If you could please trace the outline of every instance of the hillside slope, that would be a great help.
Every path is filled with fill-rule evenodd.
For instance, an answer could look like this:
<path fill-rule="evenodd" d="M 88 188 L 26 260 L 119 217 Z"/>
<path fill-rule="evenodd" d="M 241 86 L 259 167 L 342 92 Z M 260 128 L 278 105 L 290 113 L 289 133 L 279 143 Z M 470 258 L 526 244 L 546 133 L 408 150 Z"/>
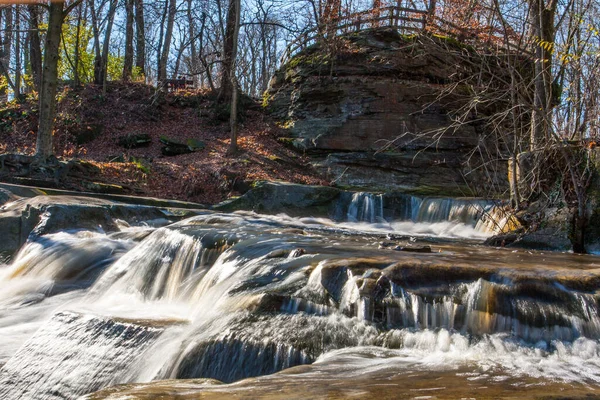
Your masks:
<path fill-rule="evenodd" d="M 66 85 L 60 93 L 55 133 L 55 153 L 60 160 L 79 159 L 86 161 L 59 178 L 25 170 L 8 159 L 0 173 L 0 181 L 91 191 L 126 193 L 208 203 L 214 203 L 245 191 L 257 180 L 274 179 L 310 184 L 327 184 L 309 165 L 305 157 L 285 147 L 278 139 L 281 130 L 264 114 L 259 106 L 247 98 L 242 108 L 239 144 L 240 152 L 234 157 L 225 156 L 229 141 L 228 111 L 226 106 L 216 106 L 212 93 L 197 91 L 162 92 L 143 84 L 111 83 L 104 97 L 99 86 L 70 87 Z M 37 123 L 37 100 L 33 98 L 23 104 L 9 103 L 0 109 L 0 153 L 17 153 L 32 155 L 35 150 L 35 135 Z M 187 154 L 165 155 L 164 147 L 170 147 L 167 153 L 179 153 L 188 146 L 196 151 Z M 138 148 L 131 148 L 136 137 L 149 142 Z"/>

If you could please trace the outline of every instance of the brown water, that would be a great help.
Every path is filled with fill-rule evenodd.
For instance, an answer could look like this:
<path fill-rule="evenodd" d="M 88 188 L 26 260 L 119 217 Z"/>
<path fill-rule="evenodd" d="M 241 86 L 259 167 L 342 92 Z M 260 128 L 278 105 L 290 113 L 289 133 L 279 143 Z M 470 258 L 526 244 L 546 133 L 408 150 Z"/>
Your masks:
<path fill-rule="evenodd" d="M 226 399 L 235 398 L 246 399 L 257 398 L 273 400 L 294 399 L 460 399 L 592 399 L 600 397 L 600 388 L 578 383 L 563 383 L 528 377 L 520 378 L 504 375 L 499 371 L 480 372 L 465 368 L 453 370 L 430 370 L 424 371 L 407 363 L 374 370 L 351 369 L 342 359 L 337 362 L 323 363 L 295 367 L 273 375 L 245 380 L 232 384 L 221 384 L 215 381 L 193 380 L 180 380 L 162 381 L 148 384 L 126 385 L 108 389 L 87 397 L 91 399 L 149 399 L 166 398 L 189 399 Z"/>

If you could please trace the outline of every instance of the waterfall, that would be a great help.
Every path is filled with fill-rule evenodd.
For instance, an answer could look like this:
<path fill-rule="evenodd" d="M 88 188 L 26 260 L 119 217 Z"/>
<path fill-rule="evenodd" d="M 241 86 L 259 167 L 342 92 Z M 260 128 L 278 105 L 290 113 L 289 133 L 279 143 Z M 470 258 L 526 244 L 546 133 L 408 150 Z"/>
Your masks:
<path fill-rule="evenodd" d="M 180 296 L 185 296 L 186 289 L 193 290 L 193 279 L 198 279 L 232 243 L 236 239 L 231 235 L 221 235 L 215 231 L 203 232 L 200 237 L 191 235 L 165 228 L 161 228 L 154 232 L 136 248 L 120 259 L 100 280 L 92 289 L 92 293 L 127 292 L 138 294 L 147 299 L 167 299 L 172 300 Z"/>
<path fill-rule="evenodd" d="M 420 202 L 414 222 L 426 222 L 430 223 L 439 222 L 452 222 L 461 223 L 468 225 L 475 226 L 477 222 L 494 203 L 483 200 L 470 200 L 443 198 L 425 198 Z"/>
<path fill-rule="evenodd" d="M 466 227 L 470 227 L 476 236 L 487 235 L 502 233 L 518 228 L 519 224 L 516 219 L 502 206 L 495 201 L 480 199 L 437 198 L 423 197 L 401 194 L 378 194 L 362 192 L 344 192 L 337 203 L 331 217 L 339 221 L 356 222 L 367 222 L 372 224 L 412 222 L 414 224 L 451 224 L 456 225 L 460 224 Z M 407 225 L 403 225 L 404 230 L 409 227 Z M 440 229 L 446 230 L 440 225 Z"/>
<path fill-rule="evenodd" d="M 125 239 L 113 239 L 103 234 L 83 231 L 70 233 L 64 232 L 48 235 L 27 243 L 16 256 L 10 266 L 4 269 L 0 268 L 0 304 L 20 302 L 39 302 L 45 297 L 68 291 L 86 288 L 90 286 L 107 267 L 135 245 L 132 241 Z"/>
<path fill-rule="evenodd" d="M 357 192 L 352 195 L 352 198 L 348 207 L 347 216 L 348 221 L 357 222 L 369 222 L 371 223 L 384 221 L 383 210 L 383 195 L 379 194 L 366 193 L 362 192 Z"/>
<path fill-rule="evenodd" d="M 477 221 L 476 230 L 492 234 L 505 233 L 518 229 L 520 224 L 515 216 L 508 210 L 504 207 L 496 205 L 486 211 Z"/>
<path fill-rule="evenodd" d="M 416 293 L 391 283 L 390 296 L 382 301 L 380 306 L 384 311 L 383 321 L 389 329 L 408 328 L 420 330 L 444 329 L 478 336 L 506 332 L 513 336 L 532 343 L 543 341 L 549 342 L 553 340 L 572 341 L 582 336 L 589 337 L 600 337 L 600 311 L 596 300 L 593 295 L 566 292 L 560 293 L 565 302 L 544 302 L 519 295 L 519 285 L 497 284 L 480 279 L 475 282 L 450 285 L 448 295 L 436 295 L 434 290 L 427 293 Z M 370 298 L 357 296 L 352 307 L 346 304 L 343 309 L 360 319 L 374 321 L 373 314 L 365 311 Z"/>
<path fill-rule="evenodd" d="M 585 376 L 600 380 L 600 369 L 588 355 L 600 353 L 600 303 L 596 293 L 597 259 L 580 256 L 518 253 L 457 244 L 426 255 L 377 248 L 382 234 L 357 230 L 355 235 L 328 225 L 285 217 L 265 217 L 250 213 L 224 214 L 209 213 L 155 230 L 136 241 L 90 232 L 61 233 L 39 237 L 27 244 L 9 266 L 0 267 L 0 284 L 5 292 L 0 303 L 0 363 L 6 361 L 0 372 L 0 398 L 13 399 L 25 397 L 45 399 L 74 398 L 113 384 L 165 379 L 212 378 L 229 382 L 314 362 L 330 351 L 360 349 L 363 345 L 417 354 L 457 351 L 449 366 L 479 365 L 481 357 L 498 363 L 500 369 L 515 356 L 530 363 L 568 353 L 591 372 Z M 433 221 L 441 219 L 463 225 L 474 224 L 478 214 L 470 206 L 489 207 L 487 202 L 405 198 L 402 204 L 411 204 L 410 218 Z M 535 372 L 541 376 L 555 376 L 542 365 Z M 384 206 L 361 200 L 372 212 Z M 435 222 L 407 222 L 411 224 L 435 224 Z M 579 269 L 563 268 L 571 262 Z"/>

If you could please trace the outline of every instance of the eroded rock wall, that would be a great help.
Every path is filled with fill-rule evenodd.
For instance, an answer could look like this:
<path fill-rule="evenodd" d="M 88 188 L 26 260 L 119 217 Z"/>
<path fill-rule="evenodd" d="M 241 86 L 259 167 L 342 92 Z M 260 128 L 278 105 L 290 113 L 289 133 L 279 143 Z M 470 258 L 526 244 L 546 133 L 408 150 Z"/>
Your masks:
<path fill-rule="evenodd" d="M 448 39 L 426 36 L 403 36 L 393 29 L 384 28 L 347 35 L 342 40 L 343 48 L 334 51 L 322 45 L 307 49 L 283 66 L 273 79 L 265 97 L 266 106 L 288 131 L 290 143 L 312 155 L 314 165 L 339 185 L 359 189 L 376 191 L 397 190 L 419 194 L 454 196 L 504 196 L 507 190 L 506 171 L 505 137 L 498 141 L 486 124 L 487 118 L 506 106 L 500 102 L 483 101 L 477 105 L 473 103 L 484 86 L 502 90 L 502 61 Z"/>

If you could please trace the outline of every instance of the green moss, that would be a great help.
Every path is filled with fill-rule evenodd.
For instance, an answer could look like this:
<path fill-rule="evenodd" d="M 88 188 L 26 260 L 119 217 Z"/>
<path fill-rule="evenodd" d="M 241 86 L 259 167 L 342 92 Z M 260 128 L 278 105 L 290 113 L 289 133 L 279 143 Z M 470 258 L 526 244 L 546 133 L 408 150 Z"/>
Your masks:
<path fill-rule="evenodd" d="M 283 159 L 275 155 L 269 155 L 268 158 L 269 160 L 280 163 L 284 161 Z"/>
<path fill-rule="evenodd" d="M 328 65 L 331 61 L 331 56 L 328 54 L 312 53 L 314 54 L 304 54 L 302 53 L 292 58 L 285 66 L 286 73 L 298 67 L 309 67 L 324 66 Z"/>
<path fill-rule="evenodd" d="M 265 91 L 262 96 L 262 100 L 261 105 L 263 108 L 267 108 L 270 102 L 271 98 L 268 93 L 269 92 Z"/>
<path fill-rule="evenodd" d="M 432 34 L 433 37 L 444 43 L 457 48 L 460 49 L 464 49 L 470 51 L 475 51 L 475 48 L 472 46 L 464 43 L 460 41 L 456 38 L 454 37 L 437 34 Z"/>
<path fill-rule="evenodd" d="M 400 34 L 400 36 L 403 40 L 407 42 L 411 42 L 415 40 L 419 35 L 417 34 Z"/>
<path fill-rule="evenodd" d="M 151 170 L 149 166 L 146 165 L 143 159 L 139 159 L 134 157 L 130 157 L 130 162 L 135 165 L 137 169 L 138 169 L 145 174 L 150 174 Z"/>
<path fill-rule="evenodd" d="M 287 121 L 276 122 L 277 126 L 283 129 L 290 129 L 295 126 L 295 121 L 293 120 L 285 120 Z M 294 139 L 287 138 L 287 139 L 291 140 L 293 140 Z M 286 139 L 286 138 L 279 138 L 282 139 Z M 284 143 L 283 141 L 282 143 Z"/>

